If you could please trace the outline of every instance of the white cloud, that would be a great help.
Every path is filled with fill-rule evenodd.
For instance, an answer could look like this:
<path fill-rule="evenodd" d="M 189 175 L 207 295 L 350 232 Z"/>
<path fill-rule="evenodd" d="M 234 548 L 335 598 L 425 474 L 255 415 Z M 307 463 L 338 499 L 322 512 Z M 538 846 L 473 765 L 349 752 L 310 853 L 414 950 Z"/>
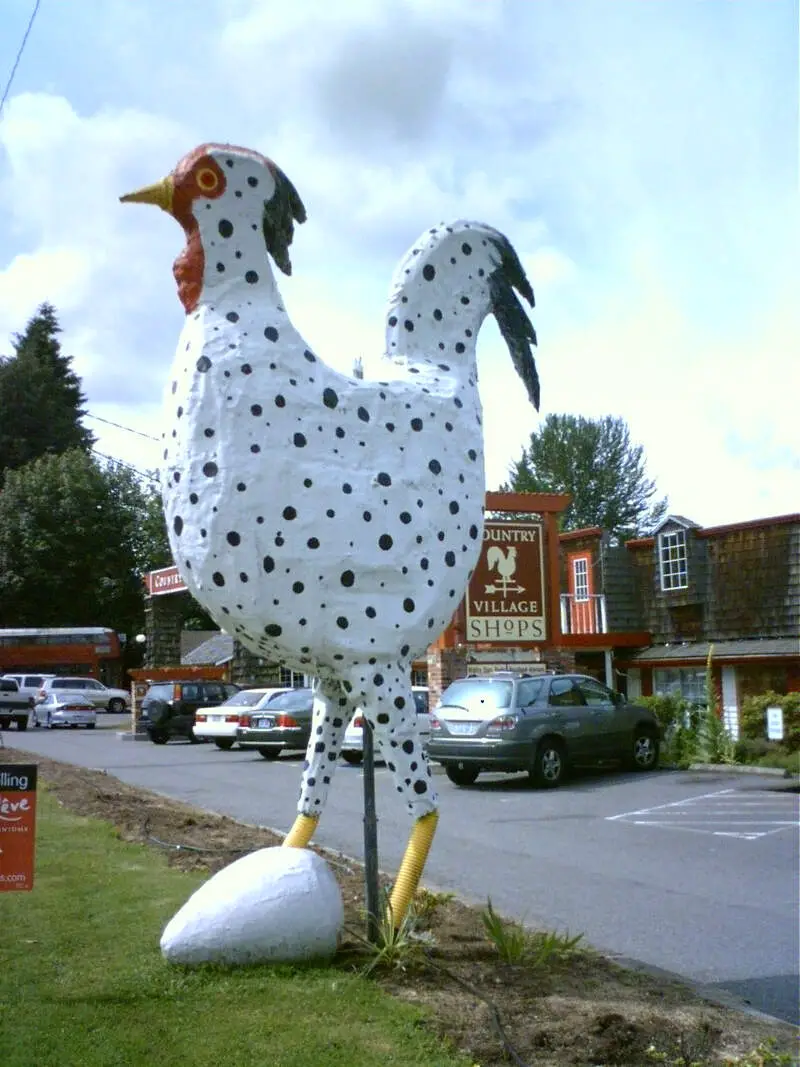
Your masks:
<path fill-rule="evenodd" d="M 163 12 L 147 0 L 136 6 L 109 0 L 95 29 L 103 47 L 62 69 L 64 53 L 26 57 L 32 86 L 59 85 L 58 93 L 21 91 L 9 101 L 0 124 L 0 237 L 8 258 L 0 264 L 0 338 L 20 329 L 41 299 L 55 303 L 94 413 L 153 432 L 158 426 L 156 403 L 182 320 L 169 269 L 183 239 L 171 219 L 118 204 L 119 194 L 163 175 L 185 151 L 204 139 L 227 139 L 262 149 L 285 169 L 308 206 L 310 220 L 295 235 L 293 279 L 280 281 L 293 317 L 318 351 L 341 369 L 380 351 L 383 304 L 395 263 L 420 232 L 444 218 L 478 217 L 509 234 L 534 282 L 543 412 L 624 416 L 673 508 L 707 524 L 797 510 L 798 287 L 796 189 L 789 186 L 791 136 L 781 124 L 791 62 L 779 66 L 789 5 L 708 5 L 628 5 L 618 9 L 589 2 L 519 4 L 359 0 L 333 9 L 312 0 L 221 0 L 195 19 L 195 7 L 180 0 Z M 494 324 L 487 324 L 478 348 L 491 486 L 501 482 L 537 424 Z M 106 449 L 141 465 L 152 465 L 147 441 L 92 424 Z"/>

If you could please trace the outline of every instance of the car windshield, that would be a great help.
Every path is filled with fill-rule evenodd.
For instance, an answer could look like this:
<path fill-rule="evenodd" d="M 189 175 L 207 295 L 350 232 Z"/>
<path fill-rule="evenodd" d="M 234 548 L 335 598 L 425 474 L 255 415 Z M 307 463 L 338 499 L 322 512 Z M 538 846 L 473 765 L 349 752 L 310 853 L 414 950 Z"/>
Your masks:
<path fill-rule="evenodd" d="M 279 710 L 297 710 L 307 708 L 313 699 L 313 692 L 309 689 L 297 689 L 276 696 L 268 702 L 270 710 L 274 709 Z"/>
<path fill-rule="evenodd" d="M 148 690 L 145 697 L 146 700 L 171 700 L 173 696 L 173 685 L 171 683 L 163 685 L 152 685 Z"/>
<path fill-rule="evenodd" d="M 510 706 L 514 684 L 510 681 L 493 681 L 481 679 L 466 679 L 452 683 L 442 695 L 441 705 L 461 707 L 470 710 L 476 711 L 507 708 Z"/>
<path fill-rule="evenodd" d="M 257 708 L 262 709 L 268 705 L 271 707 L 278 698 L 286 694 L 288 691 L 282 690 L 275 692 L 271 692 L 263 694 L 258 701 Z"/>
<path fill-rule="evenodd" d="M 243 690 L 232 695 L 225 701 L 223 706 L 253 706 L 257 704 L 268 695 L 259 690 Z"/>

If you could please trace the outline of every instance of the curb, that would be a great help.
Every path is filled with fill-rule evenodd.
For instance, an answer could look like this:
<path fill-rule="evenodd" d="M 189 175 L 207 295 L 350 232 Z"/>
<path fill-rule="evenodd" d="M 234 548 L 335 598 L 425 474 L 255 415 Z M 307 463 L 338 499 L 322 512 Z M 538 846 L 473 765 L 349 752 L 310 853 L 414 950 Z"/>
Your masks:
<path fill-rule="evenodd" d="M 706 1001 L 723 1008 L 735 1011 L 773 1025 L 784 1026 L 793 1024 L 782 1018 L 766 1013 L 755 1007 L 744 997 L 716 985 L 711 985 L 631 957 L 606 952 L 602 954 L 613 963 L 625 969 L 673 982 L 688 989 Z"/>
<path fill-rule="evenodd" d="M 129 730 L 125 731 L 117 731 L 117 739 L 123 742 L 130 742 L 149 741 L 149 736 L 145 733 L 133 733 Z"/>
<path fill-rule="evenodd" d="M 693 771 L 725 772 L 733 774 L 746 774 L 800 780 L 800 776 L 794 775 L 791 771 L 779 768 L 762 767 L 749 765 L 725 764 L 696 763 L 690 765 L 688 770 Z"/>

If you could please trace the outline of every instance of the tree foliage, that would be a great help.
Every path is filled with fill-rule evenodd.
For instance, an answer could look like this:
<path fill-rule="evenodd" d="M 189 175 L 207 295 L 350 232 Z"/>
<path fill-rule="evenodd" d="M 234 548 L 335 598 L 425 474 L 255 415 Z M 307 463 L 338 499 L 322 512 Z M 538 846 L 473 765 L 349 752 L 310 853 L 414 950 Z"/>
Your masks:
<path fill-rule="evenodd" d="M 58 335 L 61 331 L 53 307 L 44 302 L 30 320 L 24 332 L 12 338 L 15 355 L 0 357 L 0 479 L 6 471 L 20 468 L 43 455 L 58 454 L 74 448 L 89 451 L 95 438 L 81 423 L 85 402 L 80 379 L 71 368 L 72 358 L 62 355 Z"/>
<path fill-rule="evenodd" d="M 610 416 L 592 420 L 581 416 L 552 414 L 546 417 L 540 429 L 532 434 L 530 445 L 510 469 L 510 484 L 501 488 L 518 492 L 569 493 L 574 499 L 562 516 L 562 528 L 566 530 L 598 526 L 623 539 L 641 535 L 652 530 L 666 512 L 667 499 L 653 500 L 656 493 L 655 483 L 647 478 L 642 446 L 632 444 L 628 427 L 623 419 Z"/>
<path fill-rule="evenodd" d="M 141 629 L 143 621 L 143 572 L 171 561 L 160 502 L 152 490 L 144 489 L 132 471 L 117 464 L 103 465 L 79 448 L 57 455 L 45 456 L 8 473 L 0 502 L 0 627 L 23 626 L 105 625 L 130 635 Z"/>

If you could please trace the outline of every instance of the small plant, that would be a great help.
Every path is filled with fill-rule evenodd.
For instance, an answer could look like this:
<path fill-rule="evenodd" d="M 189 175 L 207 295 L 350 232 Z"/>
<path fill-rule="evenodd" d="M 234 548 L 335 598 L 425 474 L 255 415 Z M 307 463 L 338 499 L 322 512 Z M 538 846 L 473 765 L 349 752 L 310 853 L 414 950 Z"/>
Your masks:
<path fill-rule="evenodd" d="M 423 929 L 429 929 L 437 911 L 455 898 L 455 894 L 451 892 L 435 892 L 420 886 L 413 897 L 413 906 L 417 916 L 419 927 Z"/>
<path fill-rule="evenodd" d="M 372 956 L 362 973 L 367 976 L 377 969 L 387 970 L 398 969 L 405 970 L 418 965 L 424 961 L 423 947 L 426 942 L 430 943 L 430 936 L 419 929 L 419 918 L 412 902 L 399 925 L 395 925 L 388 890 L 382 889 L 382 912 L 373 920 L 376 936 L 375 943 L 357 935 Z"/>
<path fill-rule="evenodd" d="M 501 919 L 493 909 L 491 899 L 487 897 L 487 906 L 481 914 L 482 921 L 488 937 L 496 948 L 503 962 L 510 964 L 521 963 L 526 956 L 528 949 L 528 936 L 522 926 L 518 923 Z"/>
<path fill-rule="evenodd" d="M 494 944 L 503 962 L 510 964 L 527 963 L 536 967 L 543 967 L 550 963 L 567 958 L 574 953 L 578 944 L 584 938 L 582 934 L 570 937 L 569 933 L 563 935 L 556 932 L 528 932 L 517 922 L 501 919 L 494 910 L 490 898 L 481 917 L 489 940 Z"/>
<path fill-rule="evenodd" d="M 551 962 L 559 961 L 567 958 L 572 955 L 583 938 L 583 933 L 570 937 L 568 932 L 563 935 L 551 930 L 551 932 L 531 934 L 529 938 L 529 957 L 536 966 L 544 966 Z"/>

